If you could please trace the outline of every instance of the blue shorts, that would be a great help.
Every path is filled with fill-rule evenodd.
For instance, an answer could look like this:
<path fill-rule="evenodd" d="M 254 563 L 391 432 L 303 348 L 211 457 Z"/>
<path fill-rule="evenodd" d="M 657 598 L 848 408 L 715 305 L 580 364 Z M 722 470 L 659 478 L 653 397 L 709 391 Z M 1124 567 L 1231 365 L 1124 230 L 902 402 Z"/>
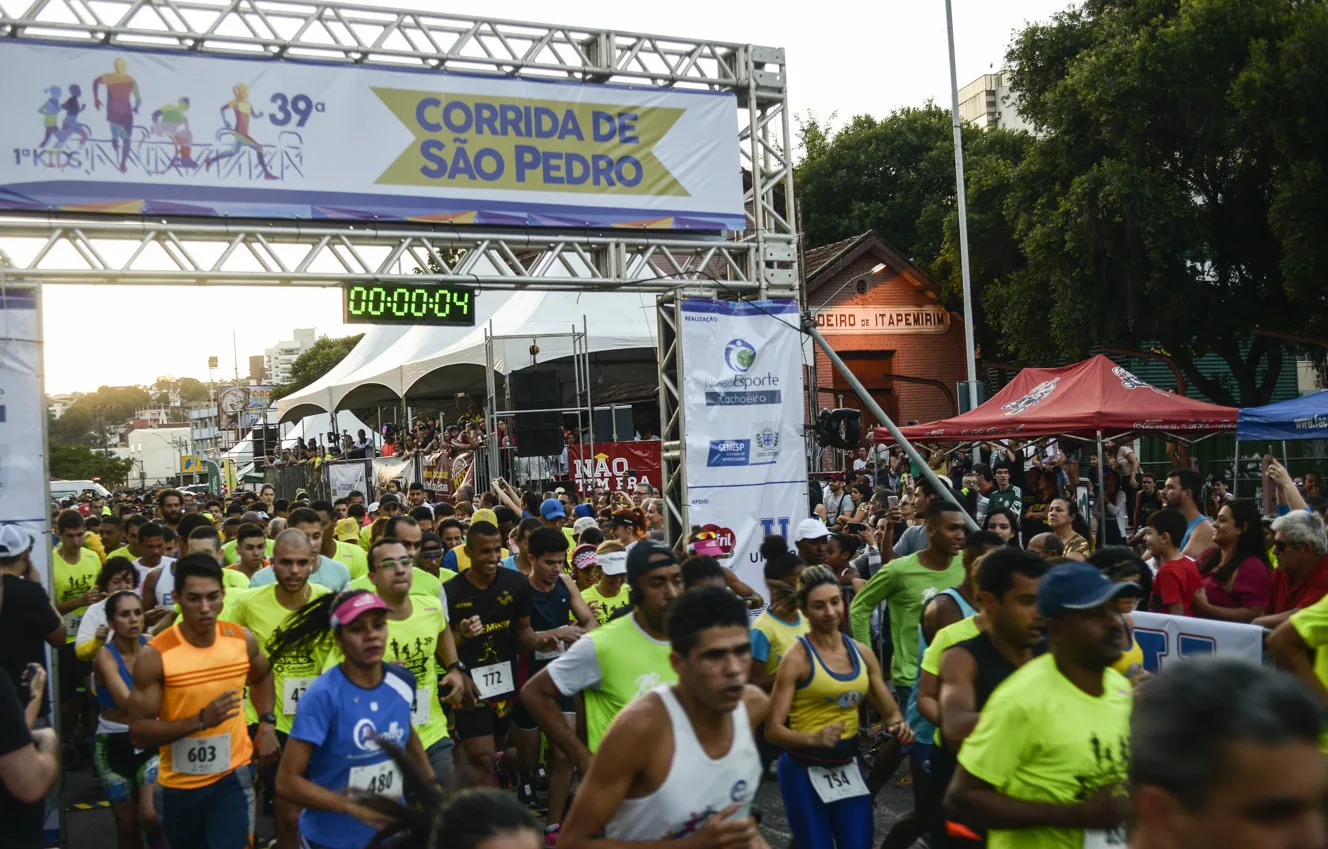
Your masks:
<path fill-rule="evenodd" d="M 189 847 L 193 849 L 248 849 L 252 843 L 254 808 L 253 773 L 251 765 L 241 765 L 210 785 L 193 789 L 162 788 L 162 807 L 160 818 L 168 844 L 173 847 Z"/>
<path fill-rule="evenodd" d="M 872 797 L 866 794 L 841 800 L 828 804 L 822 801 L 813 787 L 806 767 L 786 753 L 780 755 L 777 765 L 778 785 L 785 809 L 790 831 L 798 849 L 860 849 L 873 846 Z"/>

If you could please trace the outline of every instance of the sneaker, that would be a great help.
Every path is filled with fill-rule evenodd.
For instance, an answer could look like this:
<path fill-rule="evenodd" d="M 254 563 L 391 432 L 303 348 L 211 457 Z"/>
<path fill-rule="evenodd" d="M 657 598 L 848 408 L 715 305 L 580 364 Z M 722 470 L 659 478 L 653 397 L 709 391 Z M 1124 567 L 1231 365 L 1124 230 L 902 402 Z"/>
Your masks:
<path fill-rule="evenodd" d="M 545 849 L 551 849 L 555 847 L 560 829 L 560 823 L 546 827 L 544 834 L 544 844 Z"/>

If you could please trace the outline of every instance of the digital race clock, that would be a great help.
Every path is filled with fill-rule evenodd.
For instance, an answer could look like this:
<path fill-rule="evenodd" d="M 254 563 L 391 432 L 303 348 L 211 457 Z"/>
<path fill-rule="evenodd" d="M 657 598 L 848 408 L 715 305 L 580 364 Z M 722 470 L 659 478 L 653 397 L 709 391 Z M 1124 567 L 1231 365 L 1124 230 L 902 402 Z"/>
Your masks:
<path fill-rule="evenodd" d="M 457 325 L 472 327 L 475 323 L 475 303 L 476 293 L 473 289 L 451 287 L 432 283 L 386 285 L 350 283 L 343 286 L 343 310 L 345 323 L 377 324 Z"/>

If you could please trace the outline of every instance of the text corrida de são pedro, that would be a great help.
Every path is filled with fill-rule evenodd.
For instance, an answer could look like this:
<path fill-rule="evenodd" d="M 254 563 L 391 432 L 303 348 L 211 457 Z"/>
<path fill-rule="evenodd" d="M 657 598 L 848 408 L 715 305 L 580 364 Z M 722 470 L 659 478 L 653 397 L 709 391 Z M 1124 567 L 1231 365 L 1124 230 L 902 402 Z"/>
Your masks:
<path fill-rule="evenodd" d="M 376 181 L 381 184 L 435 186 L 444 181 L 452 185 L 510 190 L 613 193 L 649 196 L 686 196 L 690 195 L 656 157 L 653 150 L 685 110 L 667 107 L 623 107 L 603 104 L 470 95 L 451 95 L 374 87 L 375 94 L 414 135 L 413 142 Z"/>

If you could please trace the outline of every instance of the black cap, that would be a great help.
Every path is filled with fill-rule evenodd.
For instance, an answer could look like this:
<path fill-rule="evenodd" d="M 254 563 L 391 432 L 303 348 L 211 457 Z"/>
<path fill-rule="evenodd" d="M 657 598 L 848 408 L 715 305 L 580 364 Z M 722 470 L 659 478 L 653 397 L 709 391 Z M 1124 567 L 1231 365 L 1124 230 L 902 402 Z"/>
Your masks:
<path fill-rule="evenodd" d="M 400 503 L 398 496 L 394 493 L 386 493 L 380 498 L 379 503 L 380 508 L 384 505 L 390 503 Z"/>
<path fill-rule="evenodd" d="M 627 562 L 627 580 L 629 584 L 634 584 L 640 577 L 657 568 L 670 565 L 675 565 L 679 563 L 676 555 L 670 547 L 661 542 L 650 539 L 637 541 L 628 553 Z"/>
<path fill-rule="evenodd" d="M 514 524 L 518 522 L 519 518 L 515 512 L 510 508 L 504 505 L 493 508 L 495 516 L 498 520 L 499 524 Z"/>

